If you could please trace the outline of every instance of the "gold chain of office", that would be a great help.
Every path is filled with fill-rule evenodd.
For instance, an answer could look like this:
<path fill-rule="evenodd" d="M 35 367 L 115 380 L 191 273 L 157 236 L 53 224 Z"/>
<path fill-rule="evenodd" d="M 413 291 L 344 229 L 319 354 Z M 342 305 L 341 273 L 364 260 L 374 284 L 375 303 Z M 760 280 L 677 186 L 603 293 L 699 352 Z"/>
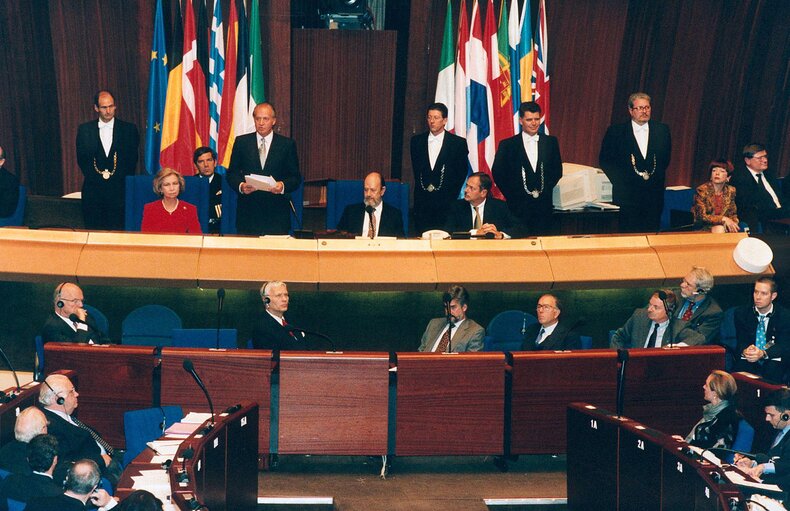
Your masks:
<path fill-rule="evenodd" d="M 444 178 L 445 170 L 445 165 L 441 165 L 440 174 L 439 185 L 435 186 L 431 183 L 426 187 L 423 181 L 423 175 L 424 174 L 420 173 L 420 185 L 422 190 L 430 192 L 439 191 L 442 187 Z"/>
<path fill-rule="evenodd" d="M 641 177 L 646 181 L 650 179 L 650 178 L 654 173 L 656 169 L 656 156 L 654 152 L 653 159 L 652 169 L 648 172 L 647 170 L 643 171 L 638 170 L 636 163 L 636 159 L 633 153 L 630 155 L 632 167 L 635 173 Z"/>
<path fill-rule="evenodd" d="M 541 161 L 539 165 L 540 173 L 540 188 L 535 190 L 530 190 L 527 185 L 526 172 L 525 168 L 522 165 L 521 169 L 521 173 L 523 186 L 525 191 L 534 198 L 537 199 L 541 194 L 544 190 L 544 163 Z"/>
<path fill-rule="evenodd" d="M 117 164 L 118 154 L 115 150 L 113 157 L 113 167 L 111 172 L 109 169 L 104 169 L 100 170 L 97 165 L 96 158 L 94 158 L 93 163 L 94 169 L 97 173 L 101 175 L 104 180 L 109 180 L 113 176 L 117 169 Z"/>

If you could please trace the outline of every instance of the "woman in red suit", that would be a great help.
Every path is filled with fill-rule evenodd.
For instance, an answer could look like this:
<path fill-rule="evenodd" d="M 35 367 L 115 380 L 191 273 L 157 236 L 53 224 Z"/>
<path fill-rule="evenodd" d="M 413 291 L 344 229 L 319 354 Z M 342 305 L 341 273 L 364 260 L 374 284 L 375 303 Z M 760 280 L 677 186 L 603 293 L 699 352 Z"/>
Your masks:
<path fill-rule="evenodd" d="M 699 186 L 696 190 L 692 212 L 694 216 L 695 225 L 699 228 L 713 232 L 736 232 L 740 230 L 735 201 L 736 191 L 734 187 L 728 184 L 734 167 L 731 162 L 723 158 L 718 161 L 712 161 L 709 165 L 710 181 Z"/>
<path fill-rule="evenodd" d="M 202 234 L 201 228 L 195 206 L 184 201 L 179 201 L 178 196 L 185 185 L 183 177 L 175 169 L 163 168 L 158 173 L 153 182 L 154 192 L 161 196 L 161 200 L 152 202 L 145 205 L 143 215 L 141 232 L 168 233 L 179 233 Z"/>

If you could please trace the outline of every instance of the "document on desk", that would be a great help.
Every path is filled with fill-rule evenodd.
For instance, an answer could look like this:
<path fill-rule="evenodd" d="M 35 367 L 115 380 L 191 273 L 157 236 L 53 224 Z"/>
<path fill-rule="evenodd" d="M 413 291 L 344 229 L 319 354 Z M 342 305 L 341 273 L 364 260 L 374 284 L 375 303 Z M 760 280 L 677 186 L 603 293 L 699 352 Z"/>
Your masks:
<path fill-rule="evenodd" d="M 170 502 L 171 488 L 168 473 L 164 470 L 141 470 L 139 475 L 131 477 L 133 481 L 133 487 L 136 489 L 144 489 L 153 494 L 163 502 Z"/>
<path fill-rule="evenodd" d="M 725 474 L 732 483 L 737 485 L 768 492 L 777 492 L 781 493 L 782 491 L 778 485 L 750 481 L 743 475 L 739 472 L 734 470 L 725 470 Z"/>
<path fill-rule="evenodd" d="M 181 443 L 181 440 L 157 440 L 155 441 L 147 442 L 147 446 L 151 448 L 157 455 L 164 456 L 175 456 L 176 453 Z"/>
<path fill-rule="evenodd" d="M 201 424 L 212 417 L 210 413 L 190 412 L 180 421 L 183 423 Z"/>
<path fill-rule="evenodd" d="M 199 428 L 202 422 L 198 423 L 188 422 L 179 422 L 173 424 L 165 430 L 166 436 L 176 438 L 186 438 Z"/>

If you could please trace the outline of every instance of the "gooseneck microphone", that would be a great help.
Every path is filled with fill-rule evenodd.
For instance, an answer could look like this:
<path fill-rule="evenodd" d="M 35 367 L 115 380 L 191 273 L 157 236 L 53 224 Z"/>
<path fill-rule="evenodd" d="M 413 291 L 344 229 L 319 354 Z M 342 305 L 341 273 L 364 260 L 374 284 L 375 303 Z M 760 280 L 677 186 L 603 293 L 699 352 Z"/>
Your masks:
<path fill-rule="evenodd" d="M 84 324 L 88 326 L 88 332 L 89 336 L 88 339 L 93 342 L 101 344 L 105 343 L 105 337 L 99 330 L 97 326 L 93 320 L 87 316 L 85 320 L 80 319 L 75 313 L 69 315 L 68 319 L 74 323 L 79 323 Z"/>
<path fill-rule="evenodd" d="M 284 327 L 286 331 L 301 334 L 302 339 L 309 335 L 315 336 L 323 339 L 327 341 L 330 346 L 331 352 L 336 352 L 335 346 L 331 338 L 324 334 L 318 332 L 306 330 L 292 325 L 287 325 Z"/>
<path fill-rule="evenodd" d="M 625 387 L 626 380 L 625 376 L 627 363 L 629 359 L 629 353 L 627 349 L 618 349 L 617 352 L 618 361 L 620 364 L 620 370 L 618 375 L 617 384 L 616 409 L 616 413 L 618 417 L 622 417 L 623 411 Z"/>
<path fill-rule="evenodd" d="M 217 313 L 216 343 L 216 349 L 220 349 L 220 340 L 221 318 L 224 304 L 225 292 L 224 288 L 219 288 L 217 291 L 218 308 Z"/>
<path fill-rule="evenodd" d="M 202 390 L 208 402 L 211 414 L 211 424 L 209 428 L 213 428 L 215 423 L 213 403 L 207 390 L 204 384 L 201 379 L 196 372 L 193 364 L 191 360 L 187 358 L 185 358 L 182 365 L 185 371 L 187 371 L 191 375 Z"/>
<path fill-rule="evenodd" d="M 14 376 L 16 384 L 17 393 L 21 392 L 21 389 L 17 373 L 3 350 L 0 347 L 0 354 L 8 367 L 12 372 Z M 15 397 L 13 394 L 2 397 L 3 400 L 8 399 L 8 400 L 3 402 L 8 402 Z"/>

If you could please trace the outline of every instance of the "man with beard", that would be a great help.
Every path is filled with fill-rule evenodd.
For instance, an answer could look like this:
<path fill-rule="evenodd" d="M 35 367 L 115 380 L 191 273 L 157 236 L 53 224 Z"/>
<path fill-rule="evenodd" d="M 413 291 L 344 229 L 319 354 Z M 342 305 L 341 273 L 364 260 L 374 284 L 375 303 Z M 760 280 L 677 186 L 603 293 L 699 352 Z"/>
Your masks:
<path fill-rule="evenodd" d="M 389 237 L 405 237 L 401 211 L 397 208 L 383 202 L 383 196 L 386 190 L 382 175 L 378 172 L 370 172 L 364 180 L 364 194 L 363 203 L 350 204 L 346 207 L 337 225 L 338 230 L 361 236 L 366 236 L 372 239 L 380 236 Z"/>

